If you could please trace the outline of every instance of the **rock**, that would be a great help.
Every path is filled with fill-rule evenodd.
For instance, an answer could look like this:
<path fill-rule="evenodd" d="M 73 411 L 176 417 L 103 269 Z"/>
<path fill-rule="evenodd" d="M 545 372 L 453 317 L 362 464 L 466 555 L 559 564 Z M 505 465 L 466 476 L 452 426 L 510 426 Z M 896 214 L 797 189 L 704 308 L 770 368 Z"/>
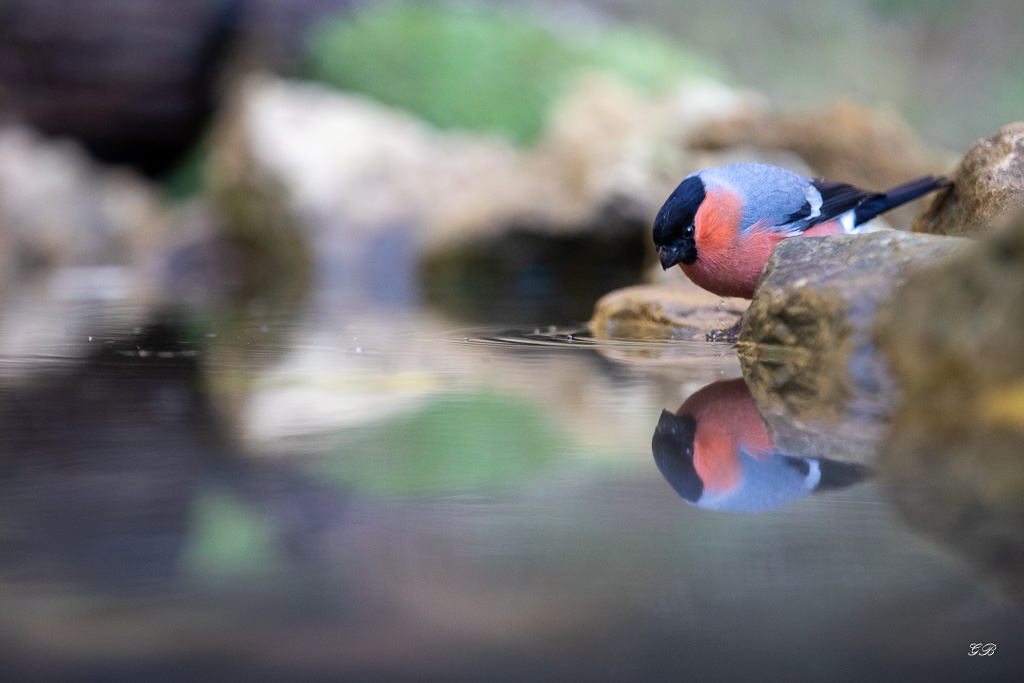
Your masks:
<path fill-rule="evenodd" d="M 1004 127 L 993 137 L 979 141 L 968 151 L 960 165 L 952 176 L 953 186 L 939 192 L 930 205 L 915 221 L 913 229 L 917 232 L 946 235 L 973 236 L 983 233 L 996 223 L 1001 215 L 1013 210 L 1024 210 L 1024 122 L 1017 122 Z"/>
<path fill-rule="evenodd" d="M 876 337 L 905 395 L 880 455 L 880 467 L 898 507 L 912 525 L 949 547 L 1020 602 L 1024 600 L 1024 386 L 1024 217 L 1018 214 L 984 240 L 942 263 L 913 273 L 880 312 Z"/>
<path fill-rule="evenodd" d="M 340 93 L 321 85 L 287 81 L 259 75 L 246 79 L 234 93 L 227 114 L 217 128 L 210 179 L 219 188 L 232 189 L 249 198 L 274 206 L 277 211 L 309 230 L 340 230 L 352 233 L 380 231 L 383 226 L 408 225 L 423 233 L 425 225 L 439 224 L 439 232 L 451 227 L 452 205 L 467 204 L 470 215 L 477 205 L 493 206 L 490 200 L 473 201 L 473 196 L 505 179 L 509 196 L 532 196 L 534 206 L 550 205 L 563 216 L 573 211 L 557 184 L 535 178 L 538 167 L 526 163 L 521 153 L 497 137 L 440 132 L 414 117 L 359 96 Z M 515 215 L 520 208 L 510 201 L 500 206 L 506 215 Z M 250 169 L 246 175 L 238 175 L 236 168 Z"/>
<path fill-rule="evenodd" d="M 214 146 L 219 159 L 210 168 L 215 183 L 235 185 L 235 178 L 219 179 L 223 161 L 255 166 L 261 175 L 274 179 L 277 187 L 245 187 L 249 194 L 262 192 L 304 222 L 373 230 L 382 225 L 410 224 L 419 227 L 430 245 L 473 234 L 492 232 L 492 224 L 512 221 L 549 224 L 569 232 L 607 205 L 636 206 L 652 216 L 682 175 L 689 171 L 684 158 L 670 143 L 682 140 L 688 130 L 711 117 L 743 110 L 746 96 L 715 84 L 682 85 L 668 96 L 648 99 L 612 78 L 589 74 L 557 104 L 540 143 L 534 150 L 522 150 L 493 135 L 439 131 L 410 115 L 359 96 L 337 92 L 320 85 L 253 75 L 236 89 L 228 115 L 220 123 Z M 692 107 L 685 112 L 679 101 L 687 100 Z"/>
<path fill-rule="evenodd" d="M 692 130 L 717 117 L 737 115 L 757 107 L 759 102 L 752 95 L 712 82 L 684 82 L 662 97 L 645 96 L 621 81 L 603 74 L 591 73 L 583 76 L 553 107 L 542 139 L 532 156 L 572 196 L 577 197 L 587 206 L 599 205 L 614 197 L 626 198 L 652 219 L 665 199 L 685 175 L 696 169 L 685 148 L 685 141 Z"/>
<path fill-rule="evenodd" d="M 267 156 L 276 153 L 271 139 L 261 146 L 252 137 L 259 134 L 254 122 L 247 121 L 250 112 L 237 97 L 229 102 L 212 132 L 212 148 L 207 161 L 206 184 L 213 210 L 223 224 L 223 233 L 233 243 L 244 247 L 247 254 L 241 258 L 247 264 L 241 289 L 252 291 L 275 288 L 275 280 L 283 281 L 285 290 L 305 290 L 311 277 L 313 248 L 310 243 L 310 231 L 302 228 L 298 216 L 310 214 L 312 207 L 302 204 L 296 197 L 302 190 L 285 185 L 275 166 L 267 162 Z M 273 160 L 279 165 L 286 165 L 291 160 L 285 154 Z M 305 121 L 296 121 L 296 130 L 306 132 Z"/>
<path fill-rule="evenodd" d="M 555 107 L 542 139 L 535 149 L 524 152 L 519 165 L 509 172 L 478 175 L 478 183 L 449 194 L 448 202 L 439 202 L 426 233 L 426 254 L 422 271 L 429 298 L 465 316 L 496 318 L 497 308 L 502 306 L 506 316 L 532 323 L 538 320 L 577 321 L 589 314 L 595 299 L 612 289 L 644 280 L 644 266 L 656 261 L 650 234 L 654 216 L 668 194 L 693 167 L 681 142 L 692 128 L 713 116 L 736 112 L 752 105 L 750 96 L 713 83 L 688 83 L 661 98 L 645 97 L 613 78 L 592 74 L 584 77 Z"/>
<path fill-rule="evenodd" d="M 1024 216 L 1017 216 L 980 244 L 935 267 L 915 273 L 881 311 L 877 328 L 877 338 L 906 397 L 899 414 L 907 419 L 925 419 L 941 433 L 973 432 L 977 428 L 1003 428 L 1024 430 L 1024 412 L 1018 399 L 1024 382 L 1024 358 L 1020 353 L 1024 333 Z"/>
<path fill-rule="evenodd" d="M 70 339 L 91 334 L 116 322 L 131 325 L 158 305 L 162 288 L 159 263 L 173 232 L 173 215 L 161 204 L 158 189 L 130 170 L 106 168 L 94 162 L 76 142 L 44 139 L 39 133 L 24 128 L 0 127 L 0 357 L 66 358 Z M 14 381 L 36 364 L 9 364 L 4 371 L 6 380 Z"/>
<path fill-rule="evenodd" d="M 996 390 L 1002 391 L 1024 380 L 1024 356 L 1020 352 L 1024 336 L 1024 217 L 1016 216 L 981 244 L 971 246 L 947 261 L 913 274 L 880 311 L 877 332 L 878 341 L 906 395 L 904 409 L 934 416 L 936 420 L 961 422 L 962 418 L 981 409 L 985 396 Z"/>
<path fill-rule="evenodd" d="M 93 0 L 69 4 L 61 0 L 37 0 L 7 4 L 0 18 L 0 92 L 7 90 L 6 105 L 22 122 L 51 135 L 74 137 L 98 158 L 109 163 L 129 164 L 157 176 L 173 168 L 197 142 L 215 105 L 218 76 L 230 46 L 239 31 L 244 0 Z"/>
<path fill-rule="evenodd" d="M 362 282 L 380 280 L 380 270 L 415 277 L 428 240 L 428 227 L 455 204 L 463 206 L 475 230 L 495 217 L 494 202 L 479 198 L 481 187 L 504 186 L 513 197 L 532 197 L 534 203 L 571 211 L 555 184 L 546 184 L 527 169 L 520 153 L 497 138 L 438 132 L 413 117 L 354 95 L 342 94 L 316 84 L 291 82 L 264 76 L 252 76 L 238 86 L 216 128 L 208 175 L 214 201 L 235 235 L 249 237 L 296 271 L 318 269 L 322 281 L 327 273 L 341 273 L 342 286 L 358 286 Z M 510 201 L 502 204 L 507 216 L 517 210 Z"/>
<path fill-rule="evenodd" d="M 745 302 L 736 299 L 724 300 L 688 282 L 677 286 L 651 285 L 632 286 L 613 291 L 598 300 L 588 326 L 594 337 L 604 339 L 643 340 L 660 339 L 681 339 L 704 340 L 708 330 L 729 328 L 743 312 Z"/>
<path fill-rule="evenodd" d="M 168 234 L 168 213 L 162 208 L 156 189 L 130 171 L 105 169 L 92 162 L 75 143 L 43 140 L 38 134 L 23 128 L 0 128 L 0 250 L 7 267 L 0 266 L 0 289 L 5 278 L 10 285 L 43 272 L 102 267 L 127 269 L 143 265 L 151 258 Z M 112 291 L 102 285 L 94 294 L 100 298 L 137 297 L 153 286 L 139 276 L 131 285 L 126 281 Z M 89 298 L 86 287 L 65 294 L 77 298 Z"/>
<path fill-rule="evenodd" d="M 214 138 L 210 181 L 223 212 L 238 231 L 257 224 L 260 234 L 278 230 L 306 235 L 313 253 L 347 265 L 334 269 L 357 273 L 371 258 L 368 251 L 389 235 L 404 248 L 388 250 L 388 272 L 419 273 L 428 299 L 462 315 L 486 319 L 577 322 L 589 314 L 593 301 L 610 289 L 640 282 L 644 266 L 654 258 L 649 235 L 651 221 L 664 198 L 688 169 L 679 142 L 692 127 L 713 115 L 736 112 L 747 101 L 743 95 L 714 84 L 688 84 L 661 98 L 647 98 L 606 77 L 588 76 L 556 108 L 537 148 L 521 150 L 494 136 L 437 130 L 403 112 L 314 84 L 253 76 L 239 87 Z M 680 105 L 680 97 L 690 98 L 690 111 Z"/>
<path fill-rule="evenodd" d="M 748 110 L 739 116 L 712 120 L 691 135 L 688 141 L 692 150 L 721 150 L 748 145 L 758 150 L 795 152 L 812 168 L 813 174 L 830 180 L 846 182 L 870 190 L 886 190 L 920 176 L 945 173 L 956 162 L 948 155 L 931 149 L 920 140 L 909 126 L 894 113 L 864 109 L 847 102 L 840 102 L 828 108 L 794 113 Z M 920 200 L 886 214 L 887 221 L 895 228 L 909 229 L 924 203 Z"/>
<path fill-rule="evenodd" d="M 247 233 L 233 234 L 202 200 L 168 207 L 155 185 L 128 169 L 107 167 L 92 160 L 76 142 L 46 140 L 37 133 L 24 128 L 0 128 L 0 355 L 62 353 L 69 339 L 117 324 L 130 328 L 165 305 L 218 321 L 226 333 L 240 313 L 250 327 L 253 319 L 296 308 L 307 281 L 285 268 L 284 250 Z"/>
<path fill-rule="evenodd" d="M 896 231 L 882 231 L 863 235 L 797 238 L 783 241 L 774 250 L 743 319 L 740 340 L 744 373 L 762 412 L 784 414 L 792 421 L 806 425 L 832 425 L 863 417 L 869 424 L 888 411 L 892 387 L 883 362 L 875 352 L 872 335 L 876 306 L 891 294 L 893 287 L 904 280 L 913 267 L 934 262 L 965 247 L 966 239 L 908 234 Z"/>
<path fill-rule="evenodd" d="M 444 311 L 466 318 L 502 324 L 530 324 L 545 323 L 576 324 L 590 314 L 594 301 L 612 287 L 622 287 L 641 281 L 649 255 L 647 232 L 649 223 L 634 212 L 624 213 L 612 205 L 575 226 L 507 220 L 491 226 L 494 232 L 455 240 L 446 248 L 434 248 L 423 256 L 419 269 L 425 299 Z"/>
<path fill-rule="evenodd" d="M 908 234 L 897 231 L 880 231 L 866 234 L 785 239 L 776 247 L 762 274 L 743 323 L 741 341 L 754 345 L 787 347 L 824 355 L 837 353 L 836 360 L 848 358 L 854 349 L 870 343 L 876 306 L 902 281 L 913 266 L 926 265 L 951 254 L 970 243 L 962 239 Z"/>
<path fill-rule="evenodd" d="M 886 433 L 883 413 L 874 407 L 868 411 L 860 411 L 849 403 L 835 407 L 838 417 L 827 420 L 807 420 L 800 416 L 780 410 L 778 404 L 768 400 L 764 405 L 758 403 L 767 431 L 776 447 L 782 452 L 841 463 L 849 463 L 866 466 L 874 466 L 879 447 Z M 752 372 L 745 365 L 745 371 L 756 377 L 763 377 L 765 373 Z M 759 393 L 763 400 L 765 394 Z"/>
<path fill-rule="evenodd" d="M 417 273 L 422 252 L 426 249 L 427 227 L 456 202 L 468 207 L 468 213 L 479 216 L 477 227 L 496 217 L 487 200 L 473 201 L 482 188 L 504 183 L 515 197 L 531 196 L 536 204 L 571 210 L 554 185 L 535 177 L 512 146 L 495 138 L 454 133 L 439 133 L 414 117 L 353 95 L 342 94 L 316 84 L 291 82 L 264 76 L 252 76 L 239 85 L 216 128 L 208 175 L 214 201 L 227 220 L 231 233 L 267 246 L 265 250 L 296 271 L 318 268 L 322 276 L 335 271 L 348 281 L 371 281 L 382 268 L 391 273 Z"/>

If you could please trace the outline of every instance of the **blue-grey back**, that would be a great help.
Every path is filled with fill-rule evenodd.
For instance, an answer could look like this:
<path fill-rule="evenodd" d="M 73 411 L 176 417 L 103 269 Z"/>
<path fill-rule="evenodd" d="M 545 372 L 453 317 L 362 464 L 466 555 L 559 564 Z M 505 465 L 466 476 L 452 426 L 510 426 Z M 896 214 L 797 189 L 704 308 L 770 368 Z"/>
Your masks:
<path fill-rule="evenodd" d="M 744 211 L 741 223 L 741 230 L 746 230 L 759 220 L 768 219 L 774 224 L 782 224 L 787 216 L 799 211 L 809 199 L 815 212 L 821 205 L 820 196 L 804 176 L 773 165 L 758 163 L 738 163 L 716 168 L 706 169 L 699 173 L 708 189 L 725 188 L 740 193 L 744 201 Z"/>

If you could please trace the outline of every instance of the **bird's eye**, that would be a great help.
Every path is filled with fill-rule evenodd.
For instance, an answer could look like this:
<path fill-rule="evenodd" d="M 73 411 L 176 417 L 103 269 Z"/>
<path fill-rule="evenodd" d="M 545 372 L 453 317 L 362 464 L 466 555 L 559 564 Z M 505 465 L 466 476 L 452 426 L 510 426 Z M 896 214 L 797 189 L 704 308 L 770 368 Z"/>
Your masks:
<path fill-rule="evenodd" d="M 693 225 L 690 225 L 685 228 L 683 232 L 683 237 L 688 239 L 693 237 L 695 233 L 695 229 Z"/>

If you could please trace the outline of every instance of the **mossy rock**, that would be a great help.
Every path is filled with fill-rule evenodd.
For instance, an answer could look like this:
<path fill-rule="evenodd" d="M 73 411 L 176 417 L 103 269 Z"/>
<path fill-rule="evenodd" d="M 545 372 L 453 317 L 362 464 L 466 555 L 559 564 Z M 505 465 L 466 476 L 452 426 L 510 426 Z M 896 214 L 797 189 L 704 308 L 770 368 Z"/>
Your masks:
<path fill-rule="evenodd" d="M 914 269 L 932 264 L 970 245 L 969 239 L 913 234 L 889 230 L 859 235 L 795 238 L 782 241 L 775 249 L 759 281 L 751 304 L 744 316 L 740 337 L 745 376 L 762 411 L 780 412 L 799 422 L 843 423 L 849 419 L 852 406 L 858 406 L 856 412 L 886 413 L 893 387 L 882 358 L 876 353 L 872 337 L 878 304 L 885 302 Z"/>
<path fill-rule="evenodd" d="M 952 177 L 953 184 L 938 193 L 926 211 L 920 215 L 914 224 L 914 231 L 942 235 L 977 236 L 985 233 L 1007 216 L 1024 210 L 1024 120 L 1006 126 L 993 136 L 976 142 L 967 153 Z"/>
<path fill-rule="evenodd" d="M 716 77 L 720 72 L 707 61 L 680 48 L 661 36 L 628 27 L 597 30 L 567 29 L 554 32 L 529 15 L 484 8 L 399 4 L 373 8 L 324 22 L 314 34 L 308 46 L 304 75 L 341 89 L 364 93 L 386 104 L 407 109 L 439 127 L 494 131 L 522 144 L 533 142 L 541 132 L 548 110 L 580 70 L 608 71 L 647 91 L 658 91 L 690 76 Z"/>
<path fill-rule="evenodd" d="M 1020 604 L 1024 604 L 1024 353 L 1024 220 L 1023 216 L 993 227 L 991 236 L 943 263 L 915 273 L 880 311 L 876 336 L 902 389 L 903 401 L 892 420 L 891 431 L 879 454 L 880 470 L 896 506 L 910 524 L 956 553 Z"/>
<path fill-rule="evenodd" d="M 660 339 L 680 339 L 705 340 L 709 332 L 729 327 L 743 314 L 742 300 L 724 300 L 689 283 L 675 286 L 657 285 L 636 285 L 615 290 L 598 299 L 588 326 L 595 338 L 641 341 Z"/>

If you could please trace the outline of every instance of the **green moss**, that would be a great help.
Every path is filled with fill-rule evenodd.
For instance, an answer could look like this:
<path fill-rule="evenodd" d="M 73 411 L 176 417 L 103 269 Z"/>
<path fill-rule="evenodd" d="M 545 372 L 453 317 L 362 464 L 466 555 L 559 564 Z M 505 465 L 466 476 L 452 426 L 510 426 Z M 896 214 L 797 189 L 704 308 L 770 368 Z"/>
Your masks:
<path fill-rule="evenodd" d="M 487 392 L 441 396 L 415 413 L 396 416 L 378 424 L 346 430 L 339 442 L 345 445 L 333 455 L 312 466 L 313 473 L 331 481 L 372 494 L 399 497 L 467 492 L 505 487 L 525 481 L 551 461 L 567 446 L 568 439 L 549 416 L 528 401 Z"/>
<path fill-rule="evenodd" d="M 616 27 L 593 33 L 576 32 L 574 43 L 581 46 L 578 55 L 581 67 L 603 70 L 612 73 L 649 92 L 658 92 L 674 85 L 684 78 L 697 76 L 724 78 L 722 71 L 704 59 L 682 49 L 667 38 L 633 27 Z"/>
<path fill-rule="evenodd" d="M 426 6 L 403 4 L 371 9 L 326 22 L 315 32 L 307 51 L 305 75 L 339 88 L 366 94 L 387 104 L 409 110 L 440 127 L 474 129 L 499 133 L 523 144 L 537 139 L 547 111 L 577 71 L 589 68 L 617 73 L 641 88 L 660 88 L 688 76 L 717 74 L 707 63 L 658 36 L 632 29 L 555 33 L 523 15 L 480 8 Z"/>
<path fill-rule="evenodd" d="M 166 199 L 172 202 L 184 202 L 201 194 L 205 183 L 204 170 L 206 162 L 207 150 L 206 144 L 202 143 L 194 146 L 176 167 L 171 170 L 162 180 L 162 190 Z"/>

